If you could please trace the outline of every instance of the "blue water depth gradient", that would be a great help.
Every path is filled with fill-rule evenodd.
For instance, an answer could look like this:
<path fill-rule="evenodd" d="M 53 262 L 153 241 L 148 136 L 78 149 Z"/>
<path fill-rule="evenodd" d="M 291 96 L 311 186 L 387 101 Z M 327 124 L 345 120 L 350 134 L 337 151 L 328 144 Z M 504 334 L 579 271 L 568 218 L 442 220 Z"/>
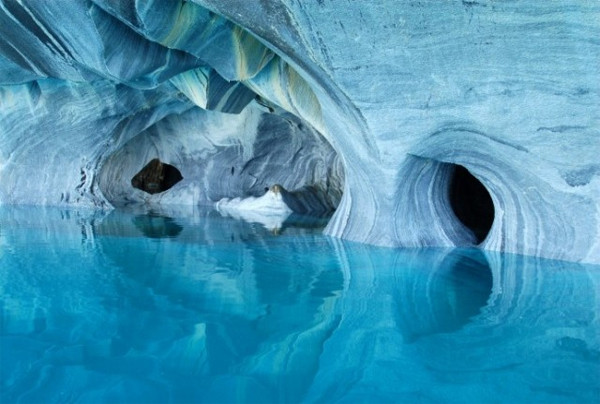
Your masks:
<path fill-rule="evenodd" d="M 288 220 L 281 229 L 273 231 L 207 211 L 130 211 L 95 212 L 0 206 L 0 403 L 171 403 L 296 402 L 593 403 L 600 399 L 600 267 L 468 249 L 391 249 L 362 245 L 322 236 L 320 221 Z"/>

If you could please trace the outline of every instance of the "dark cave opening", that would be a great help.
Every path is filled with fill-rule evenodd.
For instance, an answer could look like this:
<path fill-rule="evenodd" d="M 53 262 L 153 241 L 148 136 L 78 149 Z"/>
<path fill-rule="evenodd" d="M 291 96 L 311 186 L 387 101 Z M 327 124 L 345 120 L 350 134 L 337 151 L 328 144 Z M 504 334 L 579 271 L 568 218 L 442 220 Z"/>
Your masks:
<path fill-rule="evenodd" d="M 455 165 L 454 173 L 450 184 L 449 195 L 451 206 L 455 214 L 460 221 L 473 232 L 479 245 L 486 238 L 492 226 L 494 218 L 494 205 L 491 197 L 485 186 L 464 167 L 459 165 Z"/>
<path fill-rule="evenodd" d="M 154 194 L 166 191 L 183 179 L 180 171 L 175 167 L 169 164 L 164 163 L 156 158 L 152 160 L 137 173 L 131 180 L 131 185 L 134 187 L 150 194 Z"/>

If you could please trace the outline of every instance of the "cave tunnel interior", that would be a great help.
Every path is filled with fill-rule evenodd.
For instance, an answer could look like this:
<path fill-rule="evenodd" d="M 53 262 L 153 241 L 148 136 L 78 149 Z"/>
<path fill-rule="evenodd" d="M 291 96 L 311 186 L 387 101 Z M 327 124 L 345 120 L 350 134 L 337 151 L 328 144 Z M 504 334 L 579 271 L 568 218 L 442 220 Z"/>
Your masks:
<path fill-rule="evenodd" d="M 455 165 L 452 179 L 450 184 L 449 197 L 452 209 L 459 220 L 468 228 L 472 231 L 475 236 L 477 244 L 480 244 L 487 236 L 492 226 L 494 219 L 494 205 L 491 197 L 488 191 L 483 184 L 464 167 L 460 165 Z"/>
<path fill-rule="evenodd" d="M 183 179 L 180 171 L 175 167 L 169 164 L 163 163 L 158 158 L 153 159 L 147 164 L 132 178 L 131 182 L 132 186 L 150 194 L 154 194 L 166 191 Z"/>

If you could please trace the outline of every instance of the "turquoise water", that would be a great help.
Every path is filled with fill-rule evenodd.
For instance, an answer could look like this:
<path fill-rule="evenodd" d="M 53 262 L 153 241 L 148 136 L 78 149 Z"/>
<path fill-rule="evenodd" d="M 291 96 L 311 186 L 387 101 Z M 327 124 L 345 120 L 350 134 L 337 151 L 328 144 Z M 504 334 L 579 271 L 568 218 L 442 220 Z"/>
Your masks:
<path fill-rule="evenodd" d="M 593 403 L 600 399 L 600 267 L 461 249 L 391 249 L 371 247 L 321 236 L 319 222 L 289 221 L 279 231 L 223 217 L 214 212 L 78 212 L 53 209 L 0 207 L 0 378 L 2 403 L 37 403 L 342 402 Z"/>

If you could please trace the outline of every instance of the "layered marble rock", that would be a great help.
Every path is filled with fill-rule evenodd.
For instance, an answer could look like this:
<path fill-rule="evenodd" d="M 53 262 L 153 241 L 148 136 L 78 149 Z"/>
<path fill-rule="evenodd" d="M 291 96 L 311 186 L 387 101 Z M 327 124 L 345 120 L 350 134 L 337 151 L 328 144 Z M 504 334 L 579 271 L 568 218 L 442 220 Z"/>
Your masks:
<path fill-rule="evenodd" d="M 174 204 L 214 203 L 223 198 L 260 197 L 270 185 L 281 184 L 287 190 L 317 189 L 315 206 L 339 206 L 325 231 L 330 235 L 383 246 L 449 246 L 478 244 L 485 248 L 579 261 L 600 262 L 600 72 L 599 5 L 572 0 L 558 3 L 508 2 L 380 2 L 376 4 L 319 2 L 219 0 L 120 2 L 102 1 L 63 2 L 7 1 L 0 4 L 0 203 L 69 204 L 109 207 L 123 203 Z M 453 189 L 460 165 L 488 190 L 493 206 L 493 224 L 482 237 L 451 206 L 470 200 Z M 177 168 L 185 179 L 168 190 L 151 196 L 131 187 L 131 178 L 154 157 Z"/>

